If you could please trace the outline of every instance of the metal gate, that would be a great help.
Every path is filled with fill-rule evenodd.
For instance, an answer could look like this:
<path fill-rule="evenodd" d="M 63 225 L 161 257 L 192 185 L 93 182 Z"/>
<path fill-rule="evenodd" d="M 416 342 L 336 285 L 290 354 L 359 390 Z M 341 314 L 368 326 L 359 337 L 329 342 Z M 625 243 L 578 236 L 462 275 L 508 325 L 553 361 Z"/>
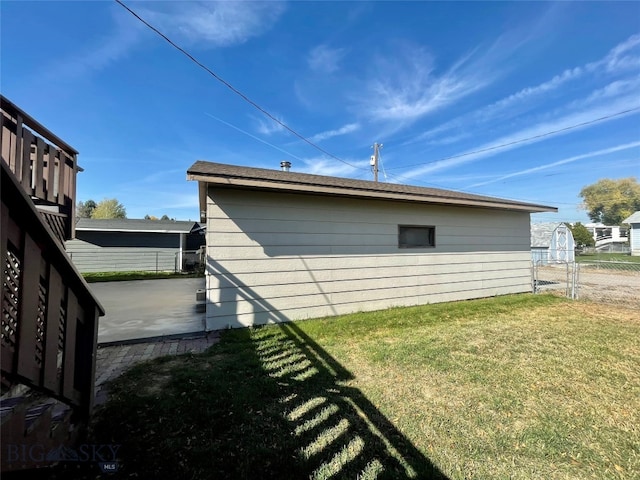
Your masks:
<path fill-rule="evenodd" d="M 532 289 L 534 293 L 553 292 L 564 294 L 568 298 L 574 299 L 578 298 L 578 291 L 580 271 L 580 264 L 573 262 L 562 262 L 548 263 L 541 261 L 533 262 L 532 269 Z"/>

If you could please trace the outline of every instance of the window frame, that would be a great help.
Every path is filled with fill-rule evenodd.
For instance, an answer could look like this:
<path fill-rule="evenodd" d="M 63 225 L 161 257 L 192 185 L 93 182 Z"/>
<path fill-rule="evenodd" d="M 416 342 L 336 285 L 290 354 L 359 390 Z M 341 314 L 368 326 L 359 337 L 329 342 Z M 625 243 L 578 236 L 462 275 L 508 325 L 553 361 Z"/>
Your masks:
<path fill-rule="evenodd" d="M 417 249 L 436 248 L 436 225 L 418 225 L 398 224 L 398 249 Z M 402 230 L 406 228 L 421 229 L 426 229 L 428 232 L 428 237 L 432 240 L 432 244 L 413 245 L 409 244 L 403 244 L 401 238 L 402 240 Z"/>

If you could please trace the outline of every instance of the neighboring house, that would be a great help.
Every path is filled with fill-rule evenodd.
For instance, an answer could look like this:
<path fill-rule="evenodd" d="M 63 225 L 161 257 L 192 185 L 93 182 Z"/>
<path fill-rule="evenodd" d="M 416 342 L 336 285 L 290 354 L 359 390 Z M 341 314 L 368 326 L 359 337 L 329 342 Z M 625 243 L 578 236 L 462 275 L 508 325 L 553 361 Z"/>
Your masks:
<path fill-rule="evenodd" d="M 532 261 L 536 264 L 565 263 L 575 261 L 575 242 L 571 231 L 564 223 L 537 223 L 531 225 L 531 255 Z"/>
<path fill-rule="evenodd" d="M 179 271 L 192 269 L 199 259 L 194 252 L 205 243 L 204 233 L 199 223 L 191 221 L 185 221 L 130 219 L 94 219 L 80 218 L 75 226 L 76 238 L 67 242 L 66 247 L 68 253 L 77 267 L 82 272 L 121 271 Z"/>
<path fill-rule="evenodd" d="M 601 251 L 607 249 L 617 249 L 615 248 L 626 244 L 628 240 L 628 230 L 626 227 L 616 226 L 608 226 L 601 223 L 588 223 L 585 226 L 592 235 L 595 242 L 595 247 Z"/>
<path fill-rule="evenodd" d="M 459 300 L 531 291 L 530 212 L 556 212 L 557 208 L 444 190 L 219 164 L 199 161 L 187 171 L 188 179 L 199 181 L 201 215 L 207 226 L 206 321 L 208 330 L 285 321 L 410 305 Z"/>
<path fill-rule="evenodd" d="M 630 225 L 629 236 L 630 234 L 630 247 L 632 256 L 640 256 L 640 211 L 636 211 L 636 212 L 622 222 Z"/>

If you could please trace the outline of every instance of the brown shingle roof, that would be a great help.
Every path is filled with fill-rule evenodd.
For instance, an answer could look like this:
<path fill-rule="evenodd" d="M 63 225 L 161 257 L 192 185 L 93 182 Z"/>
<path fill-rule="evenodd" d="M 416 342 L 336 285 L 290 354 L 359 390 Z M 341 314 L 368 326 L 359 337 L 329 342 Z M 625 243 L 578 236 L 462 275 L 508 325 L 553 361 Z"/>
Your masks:
<path fill-rule="evenodd" d="M 197 161 L 187 171 L 187 178 L 222 188 L 239 188 L 328 195 L 387 200 L 405 201 L 435 204 L 466 206 L 535 212 L 557 212 L 557 208 L 548 206 L 478 195 L 455 191 L 406 185 L 291 172 L 276 170 L 231 165 L 201 161 Z M 204 189 L 201 188 L 201 208 L 204 207 L 202 195 Z"/>

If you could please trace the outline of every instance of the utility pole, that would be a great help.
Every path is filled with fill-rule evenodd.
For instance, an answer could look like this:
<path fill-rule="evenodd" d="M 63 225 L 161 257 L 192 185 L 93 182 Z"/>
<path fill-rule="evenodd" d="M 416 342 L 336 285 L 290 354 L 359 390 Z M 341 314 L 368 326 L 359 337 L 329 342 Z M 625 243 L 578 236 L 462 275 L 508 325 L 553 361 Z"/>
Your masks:
<path fill-rule="evenodd" d="M 374 153 L 371 157 L 370 164 L 371 165 L 374 176 L 374 181 L 378 183 L 378 173 L 379 169 L 378 165 L 379 159 L 379 148 L 381 148 L 384 146 L 382 144 L 374 143 L 373 147 L 374 149 Z"/>

